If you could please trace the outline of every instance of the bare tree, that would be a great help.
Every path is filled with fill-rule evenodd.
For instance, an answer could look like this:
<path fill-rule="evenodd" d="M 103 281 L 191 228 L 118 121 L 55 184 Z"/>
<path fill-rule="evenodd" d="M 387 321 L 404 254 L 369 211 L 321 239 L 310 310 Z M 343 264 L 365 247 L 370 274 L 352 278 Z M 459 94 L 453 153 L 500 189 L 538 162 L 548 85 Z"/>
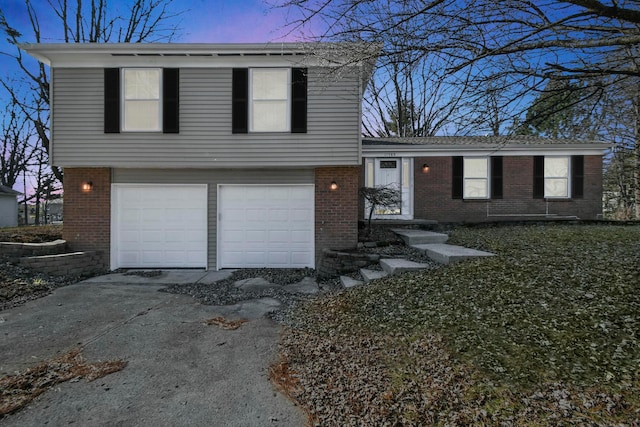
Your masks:
<path fill-rule="evenodd" d="M 45 152 L 49 154 L 50 143 L 49 138 L 49 77 L 46 67 L 41 63 L 35 64 L 24 56 L 18 45 L 23 42 L 41 43 L 56 40 L 66 43 L 92 43 L 123 42 L 130 43 L 170 41 L 174 38 L 178 29 L 176 20 L 181 12 L 173 11 L 174 0 L 137 0 L 130 2 L 128 10 L 109 0 L 48 0 L 48 7 L 36 8 L 31 0 L 24 0 L 25 15 L 29 24 L 27 28 L 18 28 L 11 22 L 4 9 L 0 6 L 0 28 L 5 34 L 9 43 L 13 46 L 13 51 L 1 53 L 13 58 L 21 73 L 19 79 L 0 78 L 0 82 L 15 103 L 19 105 L 24 113 L 33 124 Z M 62 183 L 64 173 L 58 168 L 52 166 L 52 170 L 57 179 Z M 45 34 L 40 21 L 47 21 L 47 29 L 54 28 L 54 34 Z M 26 94 L 31 94 L 31 98 L 25 98 Z"/>
<path fill-rule="evenodd" d="M 387 186 L 365 187 L 361 187 L 359 191 L 360 195 L 365 201 L 368 211 L 368 232 L 370 236 L 372 231 L 371 224 L 373 214 L 377 208 L 386 208 L 399 207 L 401 203 L 401 193 L 400 189 L 393 185 L 385 185 Z"/>
<path fill-rule="evenodd" d="M 34 154 L 32 140 L 35 136 L 29 120 L 25 117 L 17 103 L 10 101 L 6 107 L 1 125 L 0 134 L 0 184 L 13 188 L 20 175 L 29 165 Z"/>

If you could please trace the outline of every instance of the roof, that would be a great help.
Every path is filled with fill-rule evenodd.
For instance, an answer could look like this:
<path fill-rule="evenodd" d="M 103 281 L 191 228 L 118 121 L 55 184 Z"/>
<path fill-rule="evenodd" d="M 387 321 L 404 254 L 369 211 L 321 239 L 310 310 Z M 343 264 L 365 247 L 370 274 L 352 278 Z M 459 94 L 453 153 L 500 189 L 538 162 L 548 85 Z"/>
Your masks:
<path fill-rule="evenodd" d="M 380 45 L 361 42 L 302 42 L 298 43 L 225 43 L 221 44 L 209 43 L 59 43 L 21 44 L 19 47 L 40 61 L 51 66 L 88 65 L 97 61 L 102 62 L 117 59 L 121 61 L 127 60 L 147 64 L 159 61 L 190 65 L 194 63 L 205 64 L 225 63 L 234 60 L 255 62 L 258 57 L 262 63 L 269 60 L 275 61 L 285 59 L 292 60 L 315 59 L 318 65 L 332 66 L 347 65 L 359 65 L 376 61 L 381 49 Z"/>
<path fill-rule="evenodd" d="M 502 155 L 572 155 L 576 154 L 589 155 L 604 155 L 613 145 L 602 141 L 567 139 L 556 139 L 528 136 L 467 136 L 403 137 L 362 138 L 362 150 L 364 156 L 393 156 L 400 155 L 408 157 L 430 155 L 438 156 L 465 155 L 493 155 L 498 152 Z"/>
<path fill-rule="evenodd" d="M 23 193 L 14 190 L 6 186 L 0 184 L 0 196 L 9 196 L 7 195 L 15 196 L 20 195 Z"/>
<path fill-rule="evenodd" d="M 598 141 L 587 141 L 572 139 L 556 139 L 533 136 L 523 136 L 515 135 L 513 136 L 445 136 L 423 137 L 391 137 L 363 138 L 362 145 L 400 145 L 423 146 L 471 146 L 475 147 L 482 146 L 489 148 L 496 148 L 500 146 L 556 146 L 591 145 L 595 144 L 606 148 L 609 144 Z"/>
<path fill-rule="evenodd" d="M 355 42 L 301 42 L 297 43 L 227 43 L 223 44 L 207 43 L 60 43 L 20 44 L 20 48 L 41 62 L 52 67 L 94 68 L 117 67 L 127 66 L 134 67 L 223 68 L 236 67 L 275 67 L 308 66 L 333 67 L 356 66 L 362 69 L 362 83 L 366 86 L 370 79 L 376 62 L 381 50 L 381 45 L 375 43 Z"/>

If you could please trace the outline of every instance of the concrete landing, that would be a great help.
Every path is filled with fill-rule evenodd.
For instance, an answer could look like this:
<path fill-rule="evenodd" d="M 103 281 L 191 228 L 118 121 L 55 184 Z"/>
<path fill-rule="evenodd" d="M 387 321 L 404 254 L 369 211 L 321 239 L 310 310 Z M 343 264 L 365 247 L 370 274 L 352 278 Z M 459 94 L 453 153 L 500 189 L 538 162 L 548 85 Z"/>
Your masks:
<path fill-rule="evenodd" d="M 384 271 L 373 270 L 365 269 L 361 269 L 360 272 L 365 281 L 366 282 L 367 282 L 378 279 L 388 276 L 388 275 L 389 274 Z"/>
<path fill-rule="evenodd" d="M 449 264 L 463 260 L 476 257 L 481 257 L 494 256 L 495 254 L 450 244 L 417 244 L 410 247 L 424 251 L 430 258 L 437 262 L 444 264 Z"/>
<path fill-rule="evenodd" d="M 390 229 L 403 240 L 406 245 L 427 244 L 446 243 L 448 239 L 448 235 L 446 234 L 423 230 L 413 229 Z"/>
<path fill-rule="evenodd" d="M 351 288 L 357 286 L 362 285 L 364 282 L 352 278 L 348 276 L 340 276 L 340 280 L 343 287 L 346 288 Z"/>
<path fill-rule="evenodd" d="M 429 265 L 415 262 L 404 259 L 381 259 L 380 264 L 384 271 L 389 274 L 392 275 L 410 271 L 416 271 L 424 269 L 429 268 Z"/>

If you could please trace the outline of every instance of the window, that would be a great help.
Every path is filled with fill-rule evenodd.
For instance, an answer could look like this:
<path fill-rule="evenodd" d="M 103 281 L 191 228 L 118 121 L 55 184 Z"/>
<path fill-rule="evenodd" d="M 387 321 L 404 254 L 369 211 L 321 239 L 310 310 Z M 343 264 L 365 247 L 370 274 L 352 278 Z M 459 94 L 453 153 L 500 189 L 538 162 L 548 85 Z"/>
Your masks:
<path fill-rule="evenodd" d="M 575 198 L 581 198 L 583 194 L 583 182 L 584 166 L 583 156 L 534 156 L 534 179 L 533 194 L 534 198 L 567 198 L 571 197 L 570 190 Z"/>
<path fill-rule="evenodd" d="M 161 131 L 161 69 L 127 68 L 123 70 L 123 108 L 122 131 Z"/>
<path fill-rule="evenodd" d="M 250 95 L 251 99 L 250 108 L 250 130 L 253 132 L 285 132 L 290 130 L 290 118 L 289 114 L 290 108 L 290 69 L 252 69 L 250 75 L 251 82 L 250 87 Z"/>
<path fill-rule="evenodd" d="M 307 70 L 303 68 L 257 68 L 251 69 L 234 68 L 232 78 L 232 132 L 237 134 L 251 132 L 280 132 L 307 133 Z"/>
<path fill-rule="evenodd" d="M 544 157 L 544 198 L 569 198 L 569 157 Z"/>
<path fill-rule="evenodd" d="M 165 133 L 179 133 L 179 68 L 128 68 L 124 69 L 114 68 L 104 68 L 104 133 L 119 133 L 123 131 L 161 131 Z"/>
<path fill-rule="evenodd" d="M 480 157 L 466 157 L 456 156 L 452 158 L 452 199 L 503 199 L 503 167 L 502 156 Z"/>
<path fill-rule="evenodd" d="M 465 199 L 485 199 L 489 197 L 488 192 L 488 174 L 489 170 L 488 165 L 488 158 L 469 158 L 465 157 L 463 160 L 463 188 L 464 186 L 463 195 Z"/>

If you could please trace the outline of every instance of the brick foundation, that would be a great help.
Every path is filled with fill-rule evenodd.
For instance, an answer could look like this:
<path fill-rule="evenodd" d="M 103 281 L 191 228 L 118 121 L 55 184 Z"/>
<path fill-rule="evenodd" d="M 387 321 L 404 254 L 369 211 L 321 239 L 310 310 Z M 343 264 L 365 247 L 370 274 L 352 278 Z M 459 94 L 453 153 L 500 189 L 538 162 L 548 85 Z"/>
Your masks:
<path fill-rule="evenodd" d="M 96 268 L 105 269 L 109 268 L 110 244 L 110 228 L 111 168 L 64 168 L 64 214 L 63 237 L 67 242 L 70 249 L 74 251 L 96 251 L 101 255 L 96 260 Z M 86 192 L 82 190 L 82 184 L 92 182 L 92 189 Z"/>
<path fill-rule="evenodd" d="M 359 167 L 338 167 L 316 168 L 315 173 L 315 248 L 317 264 L 319 264 L 323 249 L 335 249 L 339 250 L 355 248 L 358 241 L 358 185 Z M 333 181 L 339 186 L 336 190 L 331 190 L 330 186 Z"/>

